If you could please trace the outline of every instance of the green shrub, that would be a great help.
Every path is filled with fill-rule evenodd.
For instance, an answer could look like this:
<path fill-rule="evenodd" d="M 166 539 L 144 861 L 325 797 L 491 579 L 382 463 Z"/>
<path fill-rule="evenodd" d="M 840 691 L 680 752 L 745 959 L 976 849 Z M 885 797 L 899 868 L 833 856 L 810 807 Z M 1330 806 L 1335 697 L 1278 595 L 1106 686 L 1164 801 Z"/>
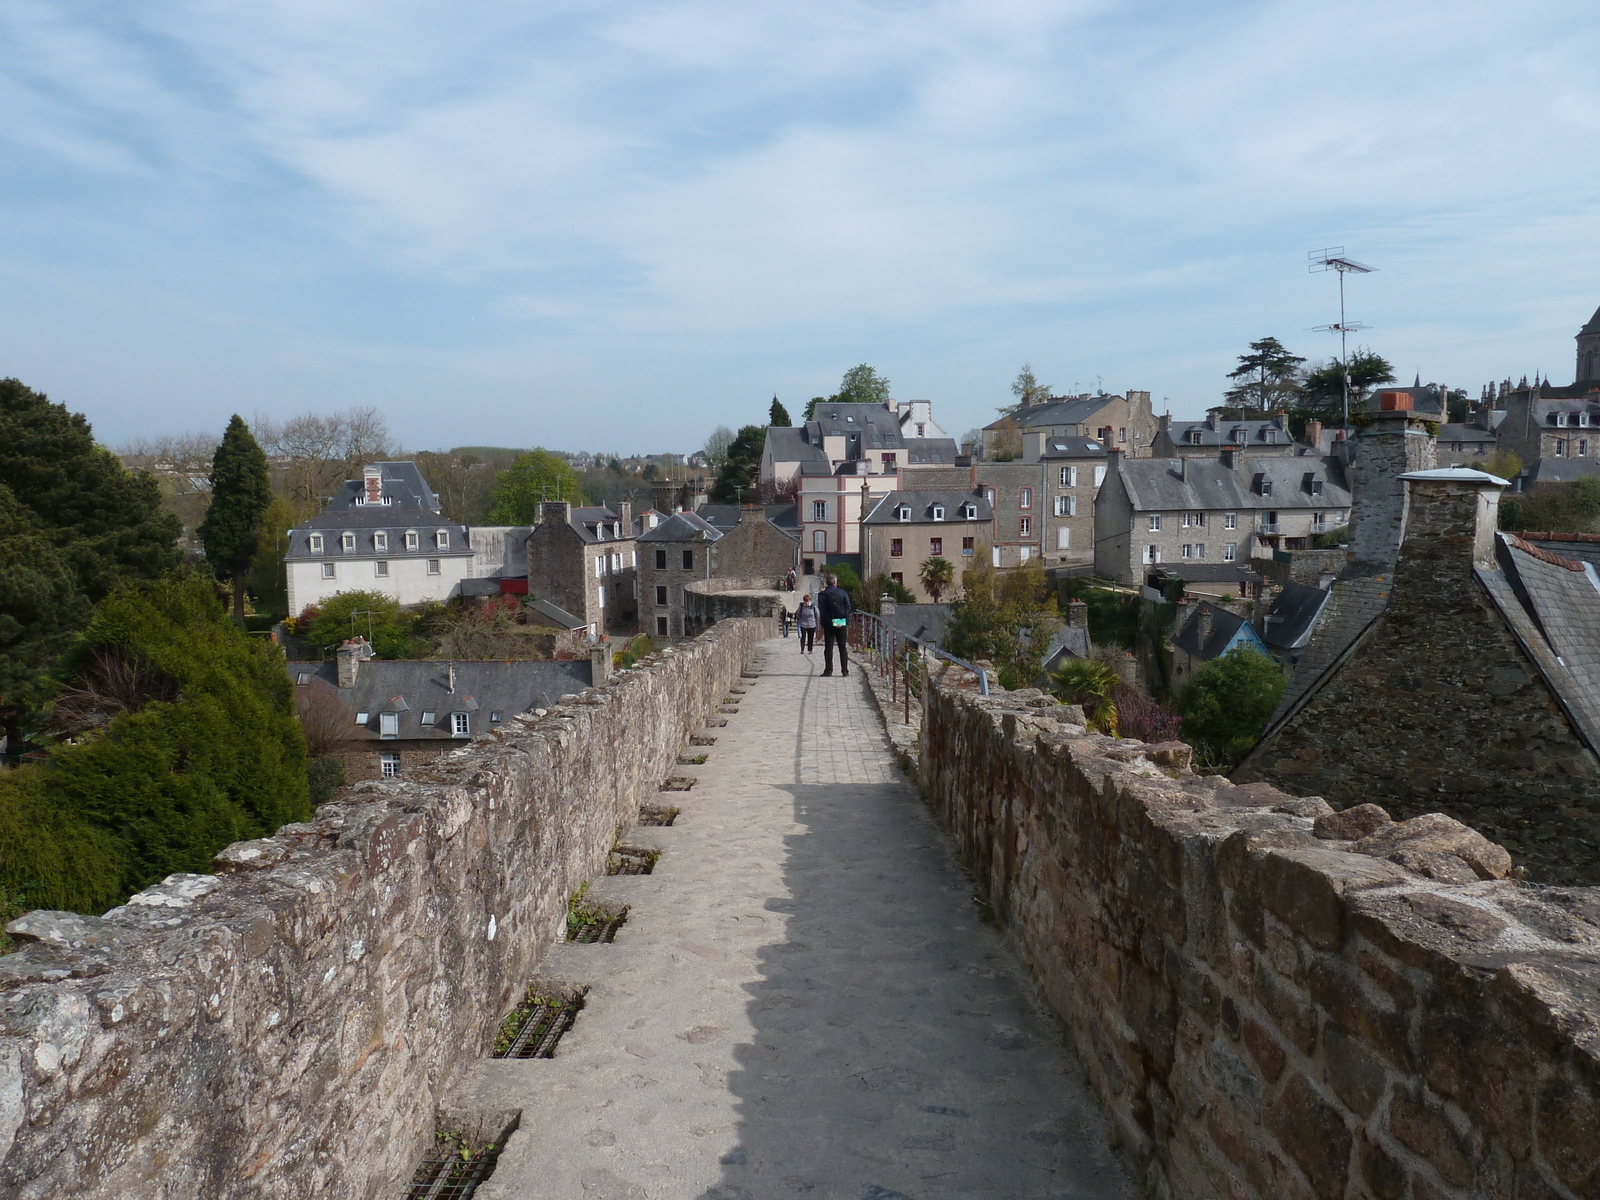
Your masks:
<path fill-rule="evenodd" d="M 1254 648 L 1239 646 L 1198 668 L 1179 692 L 1178 703 L 1184 734 L 1210 765 L 1224 770 L 1232 767 L 1254 746 L 1283 693 L 1286 681 L 1277 662 Z"/>
<path fill-rule="evenodd" d="M 314 808 L 331 801 L 346 784 L 346 775 L 343 760 L 331 755 L 310 760 L 307 771 L 310 805 Z"/>

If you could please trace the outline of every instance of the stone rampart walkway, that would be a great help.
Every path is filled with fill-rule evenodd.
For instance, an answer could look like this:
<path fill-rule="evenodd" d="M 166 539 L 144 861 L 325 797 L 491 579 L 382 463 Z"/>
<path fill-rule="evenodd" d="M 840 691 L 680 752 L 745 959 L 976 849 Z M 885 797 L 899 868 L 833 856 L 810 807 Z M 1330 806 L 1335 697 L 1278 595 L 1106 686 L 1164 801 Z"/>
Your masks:
<path fill-rule="evenodd" d="M 632 906 L 614 945 L 558 946 L 546 967 L 549 977 L 588 984 L 587 1005 L 551 1060 L 487 1061 L 474 1073 L 473 1103 L 489 1110 L 521 1109 L 523 1118 L 481 1200 L 734 1200 L 861 1200 L 1133 1196 L 1108 1142 L 1108 1128 L 1055 1024 L 1035 1010 L 997 933 L 983 925 L 942 835 L 894 763 L 859 669 L 847 678 L 820 678 L 822 655 L 802 657 L 793 638 L 767 642 L 737 713 L 728 714 L 704 765 L 679 768 L 698 779 L 691 791 L 661 795 L 683 809 L 673 828 L 635 830 L 629 844 L 653 840 L 664 851 L 652 875 L 596 880 L 597 892 Z"/>

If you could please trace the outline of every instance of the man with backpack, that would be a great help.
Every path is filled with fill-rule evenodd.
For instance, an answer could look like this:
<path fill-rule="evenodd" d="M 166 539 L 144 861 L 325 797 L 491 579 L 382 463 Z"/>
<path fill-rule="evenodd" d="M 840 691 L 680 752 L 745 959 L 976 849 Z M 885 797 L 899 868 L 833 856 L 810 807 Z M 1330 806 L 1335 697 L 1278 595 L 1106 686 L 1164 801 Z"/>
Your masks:
<path fill-rule="evenodd" d="M 821 675 L 829 676 L 833 675 L 833 650 L 837 646 L 842 675 L 848 676 L 847 638 L 848 622 L 852 609 L 849 594 L 839 587 L 836 575 L 830 574 L 826 576 L 826 586 L 817 596 L 817 607 L 824 634 L 824 651 L 825 669 Z"/>

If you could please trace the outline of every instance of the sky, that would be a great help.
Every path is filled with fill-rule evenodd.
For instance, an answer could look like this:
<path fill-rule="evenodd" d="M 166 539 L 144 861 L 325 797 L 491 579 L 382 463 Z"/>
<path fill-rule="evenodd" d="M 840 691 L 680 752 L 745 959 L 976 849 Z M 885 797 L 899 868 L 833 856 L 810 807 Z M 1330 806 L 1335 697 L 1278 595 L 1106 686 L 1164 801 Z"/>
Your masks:
<path fill-rule="evenodd" d="M 1537 371 L 1571 381 L 1575 331 L 1600 304 L 1600 31 L 1590 0 L 1294 2 L 869 2 L 261 0 L 249 5 L 179 0 L 8 0 L 0 12 L 0 369 L 88 416 L 103 443 L 223 426 L 231 412 L 275 416 L 374 404 L 409 449 L 492 443 L 640 454 L 696 449 L 714 426 L 762 423 L 774 393 L 794 412 L 860 361 L 887 375 L 897 398 L 927 398 L 952 436 L 992 419 L 1024 360 L 1056 391 L 1150 389 L 1158 412 L 1200 416 L 1250 341 L 1271 334 L 1310 360 L 1336 353 L 1337 279 L 1307 271 L 1307 252 L 1334 245 L 1379 270 L 1348 280 L 1348 316 L 1401 374 L 1468 388 Z"/>

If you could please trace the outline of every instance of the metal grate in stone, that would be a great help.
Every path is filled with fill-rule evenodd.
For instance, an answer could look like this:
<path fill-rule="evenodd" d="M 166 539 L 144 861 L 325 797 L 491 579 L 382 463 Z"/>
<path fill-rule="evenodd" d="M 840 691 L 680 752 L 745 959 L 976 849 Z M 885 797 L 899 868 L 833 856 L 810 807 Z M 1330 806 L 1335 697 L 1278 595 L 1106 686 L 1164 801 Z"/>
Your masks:
<path fill-rule="evenodd" d="M 686 791 L 691 790 L 696 781 L 694 777 L 672 776 L 663 781 L 659 790 L 664 791 Z"/>
<path fill-rule="evenodd" d="M 468 1200 L 493 1171 L 498 1150 L 491 1148 L 464 1158 L 459 1152 L 442 1150 L 422 1160 L 416 1170 L 406 1195 L 406 1200 Z"/>
<path fill-rule="evenodd" d="M 607 875 L 650 875 L 659 856 L 658 851 L 619 847 L 608 855 Z"/>
<path fill-rule="evenodd" d="M 552 1058 L 557 1044 L 562 1036 L 571 1029 L 584 1002 L 583 993 L 565 997 L 530 993 L 521 1004 L 503 1022 L 492 1057 L 518 1059 Z"/>
<path fill-rule="evenodd" d="M 677 807 L 643 806 L 640 811 L 637 823 L 642 826 L 667 827 L 672 825 L 681 810 Z"/>
<path fill-rule="evenodd" d="M 570 943 L 585 944 L 612 943 L 618 930 L 626 922 L 627 910 L 623 910 L 614 915 L 594 915 L 575 923 L 573 919 L 569 918 L 566 940 Z"/>

